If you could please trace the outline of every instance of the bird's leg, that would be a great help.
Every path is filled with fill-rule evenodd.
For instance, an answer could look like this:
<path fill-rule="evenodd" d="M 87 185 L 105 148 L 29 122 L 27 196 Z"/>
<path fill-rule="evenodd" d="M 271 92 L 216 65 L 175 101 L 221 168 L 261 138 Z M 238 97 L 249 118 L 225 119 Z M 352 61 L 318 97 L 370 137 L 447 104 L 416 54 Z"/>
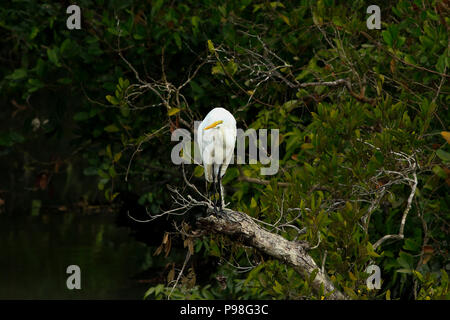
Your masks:
<path fill-rule="evenodd" d="M 221 187 L 221 192 L 222 198 L 221 196 L 222 202 L 222 208 L 225 208 L 226 204 L 225 203 L 225 190 L 222 184 L 222 181 L 220 185 Z"/>
<path fill-rule="evenodd" d="M 221 176 L 221 172 L 222 164 L 220 164 L 219 168 L 218 177 L 219 199 L 219 211 L 222 211 L 223 205 L 222 193 Z"/>
<path fill-rule="evenodd" d="M 211 192 L 212 184 L 207 185 L 209 184 L 206 181 L 206 189 L 207 195 L 207 199 L 211 201 Z"/>
<path fill-rule="evenodd" d="M 208 200 L 210 200 L 210 188 L 208 188 L 208 183 L 205 177 L 205 188 Z"/>
<path fill-rule="evenodd" d="M 213 186 L 212 184 L 213 189 L 213 191 L 212 189 L 213 195 L 212 200 L 214 208 L 214 212 L 215 212 L 217 216 L 217 209 L 215 200 L 216 196 L 216 179 L 215 175 L 214 164 L 212 166 L 212 170 Z"/>
<path fill-rule="evenodd" d="M 221 180 L 221 173 L 222 163 L 219 168 L 218 184 L 219 186 L 219 212 L 222 218 L 229 222 L 236 222 L 229 219 L 228 215 L 225 213 L 224 206 L 225 205 L 224 198 L 224 191 Z"/>

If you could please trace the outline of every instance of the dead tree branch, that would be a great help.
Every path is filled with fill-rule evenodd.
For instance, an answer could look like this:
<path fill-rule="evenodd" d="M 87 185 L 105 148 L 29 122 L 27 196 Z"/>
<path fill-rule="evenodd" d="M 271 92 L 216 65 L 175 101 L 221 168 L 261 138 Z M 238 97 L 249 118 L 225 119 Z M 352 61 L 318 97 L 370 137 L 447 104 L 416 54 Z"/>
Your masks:
<path fill-rule="evenodd" d="M 413 172 L 413 181 L 410 183 L 411 187 L 411 191 L 407 201 L 407 205 L 403 213 L 403 214 L 400 226 L 399 233 L 398 234 L 394 234 L 386 235 L 379 239 L 373 246 L 374 250 L 375 249 L 381 245 L 381 244 L 387 240 L 391 239 L 402 240 L 404 237 L 404 229 L 406 221 L 406 219 L 411 208 L 413 199 L 415 195 L 418 182 L 416 172 Z"/>
<path fill-rule="evenodd" d="M 257 249 L 262 252 L 291 266 L 301 275 L 306 278 L 317 269 L 318 271 L 312 285 L 317 292 L 323 286 L 325 294 L 331 299 L 339 300 L 346 299 L 345 295 L 336 289 L 334 285 L 322 269 L 314 261 L 307 251 L 309 246 L 304 243 L 288 240 L 279 235 L 267 231 L 261 227 L 250 217 L 244 213 L 228 209 L 224 209 L 223 215 L 218 217 L 211 215 L 197 220 L 197 224 L 199 228 L 215 233 L 220 233 L 228 236 Z"/>
<path fill-rule="evenodd" d="M 365 96 L 365 87 L 360 82 L 360 93 L 355 92 L 350 79 L 345 78 L 332 81 L 301 82 L 297 80 L 292 71 L 293 66 L 284 60 L 272 50 L 268 46 L 259 35 L 252 34 L 245 31 L 240 30 L 238 31 L 251 39 L 255 39 L 259 44 L 260 48 L 250 46 L 250 49 L 238 46 L 242 54 L 238 54 L 236 50 L 220 46 L 214 50 L 216 59 L 222 68 L 222 72 L 245 94 L 249 96 L 246 106 L 253 100 L 261 104 L 271 106 L 255 97 L 255 93 L 260 90 L 262 84 L 272 82 L 284 83 L 288 87 L 292 89 L 296 89 L 320 86 L 332 88 L 337 87 L 345 87 L 352 97 L 361 102 L 375 105 L 376 100 Z M 253 87 L 251 91 L 243 87 L 227 69 L 225 65 L 226 61 L 231 62 L 238 62 L 237 66 L 236 75 L 240 74 L 245 81 L 245 86 Z M 360 77 L 355 71 L 356 76 Z"/>
<path fill-rule="evenodd" d="M 403 152 L 390 151 L 389 154 L 393 156 L 393 160 L 395 160 L 396 166 L 391 171 L 384 168 L 378 169 L 376 175 L 369 180 L 376 186 L 374 190 L 368 190 L 355 186 L 354 191 L 361 197 L 370 196 L 374 198 L 370 201 L 371 205 L 368 210 L 367 214 L 363 217 L 364 229 L 367 233 L 371 215 L 379 205 L 380 201 L 385 194 L 390 192 L 388 189 L 394 185 L 403 184 L 408 185 L 411 189 L 410 193 L 408 197 L 406 206 L 403 212 L 398 234 L 389 234 L 382 237 L 374 243 L 373 248 L 376 249 L 383 243 L 388 240 L 400 240 L 404 239 L 404 230 L 408 214 L 411 208 L 414 197 L 416 193 L 418 183 L 417 174 L 418 165 L 413 153 L 411 156 Z M 361 141 L 366 145 L 378 151 L 381 150 L 372 144 L 365 141 Z M 382 179 L 388 180 L 382 183 Z"/>
<path fill-rule="evenodd" d="M 184 173 L 183 174 L 188 187 L 204 200 L 197 200 L 190 195 L 185 196 L 179 192 L 177 188 L 169 188 L 171 192 L 176 208 L 162 213 L 167 215 L 180 214 L 185 214 L 188 210 L 193 209 L 206 208 L 207 217 L 197 217 L 196 224 L 201 231 L 208 233 L 215 234 L 219 233 L 228 236 L 232 239 L 240 243 L 254 248 L 293 267 L 305 279 L 310 277 L 311 273 L 317 271 L 316 276 L 312 282 L 313 289 L 317 292 L 323 287 L 324 293 L 330 299 L 336 300 L 341 299 L 348 299 L 343 293 L 336 289 L 334 285 L 328 277 L 323 267 L 319 267 L 308 253 L 308 250 L 312 249 L 307 242 L 295 241 L 290 241 L 278 234 L 269 231 L 260 225 L 268 225 L 277 229 L 280 227 L 260 221 L 244 213 L 225 208 L 220 214 L 216 215 L 214 213 L 213 203 L 202 195 L 195 186 L 188 182 Z"/>

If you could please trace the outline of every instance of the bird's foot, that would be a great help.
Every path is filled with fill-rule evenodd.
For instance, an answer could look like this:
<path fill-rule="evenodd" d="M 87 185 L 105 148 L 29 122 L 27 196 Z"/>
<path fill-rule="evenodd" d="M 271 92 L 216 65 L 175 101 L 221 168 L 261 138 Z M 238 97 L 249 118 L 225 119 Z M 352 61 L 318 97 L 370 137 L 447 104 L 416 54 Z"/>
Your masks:
<path fill-rule="evenodd" d="M 223 208 L 216 206 L 215 207 L 214 212 L 216 217 L 222 217 L 224 216 L 224 212 Z"/>
<path fill-rule="evenodd" d="M 215 201 L 212 201 L 213 205 L 213 211 L 215 216 L 219 215 L 218 214 L 218 211 L 217 206 Z"/>
<path fill-rule="evenodd" d="M 227 215 L 226 213 L 223 209 L 219 209 L 221 210 L 218 210 L 217 217 L 223 219 L 227 220 L 228 221 Z"/>
<path fill-rule="evenodd" d="M 219 213 L 223 211 L 223 207 L 221 202 L 220 200 L 218 201 L 214 201 L 213 199 L 212 203 L 213 201 L 213 206 L 214 212 L 216 216 L 219 216 Z"/>

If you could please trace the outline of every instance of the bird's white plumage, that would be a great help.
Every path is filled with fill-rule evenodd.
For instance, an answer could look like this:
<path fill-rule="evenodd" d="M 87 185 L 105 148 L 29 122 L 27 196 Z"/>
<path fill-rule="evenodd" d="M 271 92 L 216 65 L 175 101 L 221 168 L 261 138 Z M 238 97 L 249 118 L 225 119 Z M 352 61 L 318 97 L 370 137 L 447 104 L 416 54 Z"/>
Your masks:
<path fill-rule="evenodd" d="M 203 163 L 205 175 L 205 179 L 209 182 L 213 182 L 213 169 L 214 171 L 214 176 L 217 177 L 219 173 L 219 168 L 222 164 L 220 175 L 221 178 L 225 173 L 227 168 L 233 157 L 236 140 L 236 135 L 237 131 L 236 126 L 236 121 L 234 117 L 230 112 L 223 108 L 213 108 L 207 115 L 198 127 L 197 136 L 197 140 Z M 214 125 L 212 128 L 207 128 L 212 125 Z M 215 125 L 218 122 L 222 122 Z"/>

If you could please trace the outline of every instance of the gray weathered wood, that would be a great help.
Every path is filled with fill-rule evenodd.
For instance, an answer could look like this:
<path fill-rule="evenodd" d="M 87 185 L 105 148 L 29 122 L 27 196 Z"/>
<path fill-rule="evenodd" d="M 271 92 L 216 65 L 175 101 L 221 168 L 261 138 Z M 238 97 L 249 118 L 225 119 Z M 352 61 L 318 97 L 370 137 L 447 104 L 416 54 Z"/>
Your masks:
<path fill-rule="evenodd" d="M 277 234 L 272 233 L 262 228 L 250 217 L 244 213 L 235 211 L 228 209 L 224 209 L 223 213 L 218 216 L 211 215 L 198 219 L 197 223 L 200 228 L 207 230 L 211 232 L 216 232 L 227 235 L 234 239 L 251 246 L 270 256 L 283 262 L 291 266 L 306 279 L 313 271 L 318 270 L 317 274 L 313 282 L 313 290 L 318 291 L 323 284 L 325 294 L 330 294 L 328 299 L 346 299 L 346 296 L 335 288 L 333 284 L 326 274 L 322 272 L 307 251 L 307 245 L 303 243 L 294 241 L 290 241 Z"/>

